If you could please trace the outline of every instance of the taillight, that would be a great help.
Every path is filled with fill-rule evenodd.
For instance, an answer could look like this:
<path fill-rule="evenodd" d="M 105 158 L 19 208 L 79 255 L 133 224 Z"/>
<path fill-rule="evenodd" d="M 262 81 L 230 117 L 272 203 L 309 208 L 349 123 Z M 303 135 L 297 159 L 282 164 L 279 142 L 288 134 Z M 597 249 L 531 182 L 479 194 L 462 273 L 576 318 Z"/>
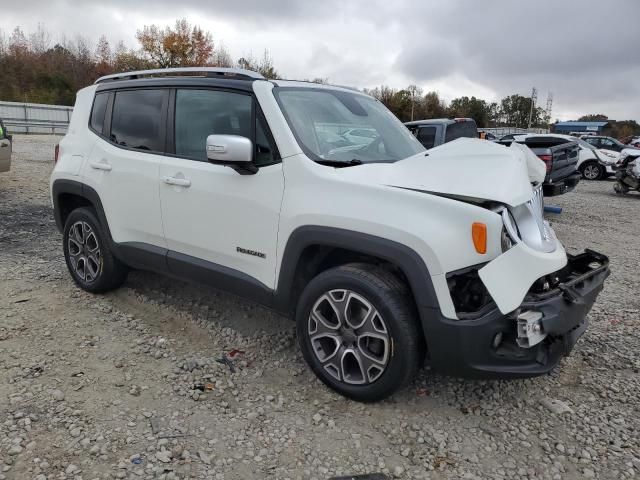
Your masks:
<path fill-rule="evenodd" d="M 57 163 L 59 156 L 59 144 L 56 144 L 54 150 L 54 163 Z"/>
<path fill-rule="evenodd" d="M 538 155 L 538 156 L 546 165 L 546 169 L 547 173 L 551 172 L 552 168 L 552 155 Z"/>

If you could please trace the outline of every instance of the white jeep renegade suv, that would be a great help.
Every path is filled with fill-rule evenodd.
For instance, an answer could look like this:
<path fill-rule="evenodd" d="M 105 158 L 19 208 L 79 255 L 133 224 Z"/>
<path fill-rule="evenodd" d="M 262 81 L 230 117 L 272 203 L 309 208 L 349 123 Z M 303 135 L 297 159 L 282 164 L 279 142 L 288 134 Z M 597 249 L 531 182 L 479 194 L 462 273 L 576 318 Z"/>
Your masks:
<path fill-rule="evenodd" d="M 586 329 L 586 317 L 609 272 L 607 258 L 592 251 L 569 257 L 542 216 L 540 162 L 523 147 L 508 148 L 481 140 L 463 139 L 427 151 L 378 100 L 345 88 L 290 81 L 268 81 L 252 71 L 200 68 L 134 72 L 104 77 L 79 92 L 69 130 L 59 147 L 50 185 L 56 221 L 62 234 L 65 259 L 73 280 L 86 291 L 100 293 L 122 286 L 129 268 L 143 269 L 210 284 L 280 311 L 295 318 L 300 346 L 308 364 L 325 384 L 345 395 L 366 402 L 386 397 L 410 381 L 426 356 L 435 371 L 470 377 L 503 378 L 539 375 L 552 369 Z M 367 142 L 353 141 L 347 133 L 357 128 L 372 133 Z"/>

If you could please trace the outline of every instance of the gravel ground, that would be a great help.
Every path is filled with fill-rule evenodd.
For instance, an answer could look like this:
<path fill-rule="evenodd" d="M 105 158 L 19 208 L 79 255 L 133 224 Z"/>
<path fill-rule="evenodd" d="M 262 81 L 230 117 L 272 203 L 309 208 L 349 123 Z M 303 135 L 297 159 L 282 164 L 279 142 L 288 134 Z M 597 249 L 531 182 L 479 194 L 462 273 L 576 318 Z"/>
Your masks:
<path fill-rule="evenodd" d="M 591 247 L 610 256 L 613 273 L 590 316 L 591 327 L 572 353 L 550 376 L 520 381 L 468 381 L 443 377 L 424 369 L 415 382 L 389 400 L 366 406 L 342 398 L 320 384 L 303 362 L 295 345 L 293 324 L 267 310 L 205 287 L 191 285 L 136 271 L 121 290 L 98 297 L 75 288 L 64 266 L 60 236 L 53 223 L 48 190 L 55 137 L 15 136 L 13 170 L 0 178 L 0 480 L 15 479 L 207 478 L 216 479 L 298 478 L 323 480 L 332 476 L 381 472 L 396 478 L 611 478 L 633 478 L 640 469 L 640 369 L 639 346 L 640 298 L 637 280 L 640 255 L 640 196 L 615 197 L 611 181 L 581 183 L 576 191 L 553 201 L 564 207 L 562 215 L 551 218 L 557 232 L 570 251 Z M 234 349 L 244 351 L 234 357 L 234 370 L 216 361 Z"/>

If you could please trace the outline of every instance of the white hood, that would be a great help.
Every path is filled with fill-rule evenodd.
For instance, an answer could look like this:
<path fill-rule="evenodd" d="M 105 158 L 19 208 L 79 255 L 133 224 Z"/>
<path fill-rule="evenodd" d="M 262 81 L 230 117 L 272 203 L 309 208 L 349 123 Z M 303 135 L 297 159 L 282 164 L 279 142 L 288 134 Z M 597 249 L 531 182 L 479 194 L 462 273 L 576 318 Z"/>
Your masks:
<path fill-rule="evenodd" d="M 547 167 L 528 147 L 514 143 L 515 147 L 507 147 L 484 140 L 468 138 L 461 138 L 454 141 L 391 164 L 369 164 L 351 168 L 341 169 L 340 173 L 356 181 L 373 181 L 390 186 L 454 196 L 495 201 L 512 206 L 521 205 L 532 198 L 532 183 L 541 183 L 544 179 Z"/>

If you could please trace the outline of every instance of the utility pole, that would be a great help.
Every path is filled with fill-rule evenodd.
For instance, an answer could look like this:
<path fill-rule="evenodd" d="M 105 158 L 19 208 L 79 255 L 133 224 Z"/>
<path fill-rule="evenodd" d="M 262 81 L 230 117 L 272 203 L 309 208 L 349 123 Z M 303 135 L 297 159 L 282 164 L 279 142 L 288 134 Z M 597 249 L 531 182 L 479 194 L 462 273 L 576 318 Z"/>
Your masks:
<path fill-rule="evenodd" d="M 549 92 L 547 97 L 546 110 L 547 123 L 549 124 L 551 121 L 552 115 L 553 97 L 553 93 Z"/>
<path fill-rule="evenodd" d="M 529 117 L 528 125 L 527 129 L 530 129 L 532 121 L 533 113 L 536 104 L 537 98 L 537 90 L 535 86 L 532 89 L 531 97 L 531 101 Z"/>

